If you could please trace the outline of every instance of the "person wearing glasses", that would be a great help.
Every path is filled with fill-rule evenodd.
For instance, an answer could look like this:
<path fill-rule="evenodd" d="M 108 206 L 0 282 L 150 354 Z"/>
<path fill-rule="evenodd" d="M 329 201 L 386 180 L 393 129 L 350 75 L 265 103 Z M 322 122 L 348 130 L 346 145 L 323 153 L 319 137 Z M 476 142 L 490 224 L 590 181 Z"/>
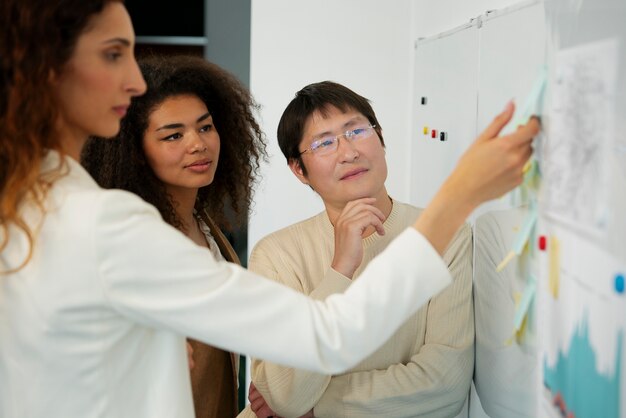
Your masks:
<path fill-rule="evenodd" d="M 418 218 L 422 210 L 391 198 L 386 189 L 387 167 L 382 129 L 368 100 L 342 85 L 327 81 L 308 85 L 299 91 L 283 113 L 278 128 L 278 141 L 292 171 L 301 182 L 311 187 L 322 199 L 325 210 L 317 215 L 269 235 L 257 244 L 250 257 L 249 268 L 258 273 L 274 279 L 316 299 L 322 300 L 332 294 L 345 291 L 375 256 L 383 251 L 391 241 Z M 453 278 L 453 283 L 412 316 L 380 349 L 348 372 L 335 376 L 294 369 L 263 361 L 253 361 L 251 371 L 250 406 L 241 416 L 306 416 L 405 417 L 409 416 L 454 417 L 462 408 L 472 380 L 474 332 L 472 296 L 472 238 L 470 225 L 464 223 L 442 255 Z"/>

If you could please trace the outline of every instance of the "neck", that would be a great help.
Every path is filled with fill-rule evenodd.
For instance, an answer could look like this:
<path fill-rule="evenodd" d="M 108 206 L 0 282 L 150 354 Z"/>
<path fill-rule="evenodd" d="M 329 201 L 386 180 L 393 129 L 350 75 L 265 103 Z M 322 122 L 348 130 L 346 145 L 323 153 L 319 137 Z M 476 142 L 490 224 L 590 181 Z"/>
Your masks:
<path fill-rule="evenodd" d="M 63 153 L 68 156 L 76 160 L 76 161 L 80 161 L 80 157 L 82 149 L 88 139 L 86 137 L 83 141 L 79 141 L 74 138 L 61 138 L 61 148 Z"/>
<path fill-rule="evenodd" d="M 82 134 L 66 127 L 62 121 L 57 122 L 57 131 L 59 134 L 59 138 L 62 152 L 79 162 L 83 146 L 84 146 L 88 139 L 88 135 Z"/>
<path fill-rule="evenodd" d="M 193 214 L 197 195 L 197 189 L 191 189 L 167 188 L 167 191 L 174 204 L 174 208 L 178 217 L 181 221 L 185 230 L 184 231 L 187 235 L 196 228 Z"/>

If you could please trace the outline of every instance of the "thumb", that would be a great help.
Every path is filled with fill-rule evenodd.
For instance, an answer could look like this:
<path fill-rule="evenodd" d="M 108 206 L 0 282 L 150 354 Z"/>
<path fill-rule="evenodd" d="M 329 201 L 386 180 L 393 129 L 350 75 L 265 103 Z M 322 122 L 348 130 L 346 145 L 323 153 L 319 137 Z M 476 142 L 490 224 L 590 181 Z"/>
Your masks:
<path fill-rule="evenodd" d="M 513 101 L 509 101 L 506 106 L 504 110 L 500 114 L 495 117 L 491 123 L 481 134 L 477 139 L 477 141 L 486 141 L 494 138 L 498 136 L 501 130 L 508 124 L 512 117 L 514 113 L 515 107 Z"/>

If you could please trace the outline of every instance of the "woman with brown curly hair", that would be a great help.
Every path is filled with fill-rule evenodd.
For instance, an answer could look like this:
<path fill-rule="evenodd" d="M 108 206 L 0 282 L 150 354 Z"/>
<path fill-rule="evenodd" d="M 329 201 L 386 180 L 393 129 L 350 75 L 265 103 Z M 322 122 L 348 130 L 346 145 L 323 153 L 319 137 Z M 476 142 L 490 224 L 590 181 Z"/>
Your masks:
<path fill-rule="evenodd" d="M 512 115 L 512 108 L 503 113 L 464 155 L 457 168 L 415 224 L 394 240 L 347 291 L 319 302 L 230 263 L 213 259 L 208 251 L 162 220 L 157 210 L 129 191 L 102 189 L 77 161 L 89 136 L 115 137 L 132 98 L 144 94 L 146 86 L 133 55 L 134 34 L 129 15 L 120 0 L 2 0 L 0 8 L 0 417 L 134 417 L 194 417 L 185 341 L 186 336 L 232 351 L 292 367 L 332 374 L 348 370 L 380 346 L 412 313 L 452 280 L 440 255 L 469 212 L 483 201 L 499 195 L 520 183 L 536 121 L 503 140 L 493 140 Z"/>
<path fill-rule="evenodd" d="M 155 56 L 138 61 L 148 88 L 147 93 L 134 99 L 121 125 L 120 133 L 113 140 L 94 138 L 85 145 L 81 158 L 82 164 L 102 187 L 123 189 L 133 192 L 159 209 L 164 220 L 182 231 L 197 244 L 209 248 L 216 258 L 239 263 L 237 256 L 220 229 L 228 225 L 224 210 L 225 203 L 233 206 L 236 222 L 244 219 L 250 204 L 251 190 L 260 159 L 266 154 L 263 135 L 254 117 L 255 104 L 247 89 L 233 76 L 218 66 L 199 57 L 185 56 Z M 192 340 L 194 366 L 191 372 L 196 417 L 233 417 L 237 414 L 236 391 L 238 356 Z"/>

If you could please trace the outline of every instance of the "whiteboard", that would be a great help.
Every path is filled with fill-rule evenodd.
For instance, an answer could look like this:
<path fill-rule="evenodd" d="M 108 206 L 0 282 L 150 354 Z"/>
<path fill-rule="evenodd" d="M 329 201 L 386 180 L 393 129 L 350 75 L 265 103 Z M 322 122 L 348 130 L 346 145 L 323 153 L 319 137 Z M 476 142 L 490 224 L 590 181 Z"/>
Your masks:
<path fill-rule="evenodd" d="M 491 122 L 494 116 L 500 113 L 510 99 L 516 103 L 516 116 L 522 112 L 527 96 L 546 64 L 546 31 L 544 7 L 543 2 L 530 0 L 503 9 L 489 12 L 481 19 L 479 59 L 477 125 L 478 132 L 482 132 Z M 520 204 L 514 195 L 507 195 L 502 198 L 487 202 L 477 209 L 473 215 L 473 219 L 491 210 L 502 210 L 516 207 Z M 516 129 L 514 116 L 513 121 L 502 130 L 503 135 Z"/>
<path fill-rule="evenodd" d="M 539 251 L 535 235 L 529 240 L 527 258 L 514 260 L 499 274 L 495 268 L 509 251 L 528 210 L 512 199 L 498 199 L 480 207 L 474 217 L 474 293 L 476 328 L 476 365 L 474 381 L 484 412 L 470 407 L 470 417 L 482 417 L 485 412 L 492 417 L 561 417 L 571 412 L 578 417 L 626 418 L 626 297 L 617 280 L 626 274 L 626 134 L 626 51 L 626 2 L 619 0 L 527 0 L 505 9 L 485 13 L 468 24 L 416 43 L 414 77 L 412 158 L 415 163 L 411 188 L 412 203 L 423 206 L 438 188 L 475 135 L 487 126 L 508 100 L 514 99 L 520 110 L 543 68 L 548 67 L 548 84 L 541 114 L 544 134 L 535 146 L 543 178 L 537 199 L 540 217 L 535 232 L 551 245 Z M 527 289 L 531 275 L 538 278 L 525 338 L 512 338 L 519 296 Z M 433 127 L 462 133 L 446 142 L 429 141 L 421 129 Z M 454 74 L 445 70 L 453 63 L 463 63 Z M 448 112 L 456 100 L 459 115 Z M 418 173 L 428 176 L 431 184 L 424 184 Z M 420 102 L 422 96 L 429 96 L 426 106 Z"/>
<path fill-rule="evenodd" d="M 435 37 L 417 41 L 415 47 L 413 102 L 412 107 L 412 123 L 410 202 L 419 207 L 425 207 L 443 182 L 451 172 L 461 154 L 475 137 L 478 64 L 478 31 L 474 22 Z M 440 141 L 441 131 L 447 135 L 447 140 Z M 435 129 L 435 138 L 431 137 Z M 422 105 L 422 98 L 427 102 Z"/>
<path fill-rule="evenodd" d="M 538 288 L 537 305 L 544 319 L 540 331 L 539 363 L 542 377 L 538 390 L 539 405 L 538 416 L 560 417 L 563 410 L 578 417 L 600 416 L 613 418 L 626 417 L 626 294 L 618 289 L 618 278 L 626 273 L 626 167 L 624 130 L 626 123 L 626 54 L 624 50 L 626 39 L 626 2 L 613 0 L 576 1 L 555 0 L 545 3 L 550 38 L 548 55 L 550 64 L 549 96 L 546 125 L 548 136 L 541 149 L 543 179 L 539 233 L 559 243 L 557 275 L 551 274 L 552 255 L 540 253 L 541 278 L 558 278 L 558 295 L 545 285 Z"/>

